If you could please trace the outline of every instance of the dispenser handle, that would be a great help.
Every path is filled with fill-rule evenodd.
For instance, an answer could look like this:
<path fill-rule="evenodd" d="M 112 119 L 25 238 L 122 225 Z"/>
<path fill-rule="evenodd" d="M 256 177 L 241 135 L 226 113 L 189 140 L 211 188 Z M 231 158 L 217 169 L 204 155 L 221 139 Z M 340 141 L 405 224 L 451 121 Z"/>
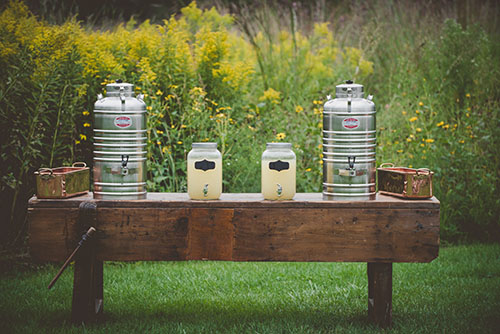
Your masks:
<path fill-rule="evenodd" d="M 348 164 L 350 169 L 353 169 L 354 167 L 356 157 L 354 156 L 348 156 Z M 352 157 L 352 161 L 351 163 L 351 159 Z"/>

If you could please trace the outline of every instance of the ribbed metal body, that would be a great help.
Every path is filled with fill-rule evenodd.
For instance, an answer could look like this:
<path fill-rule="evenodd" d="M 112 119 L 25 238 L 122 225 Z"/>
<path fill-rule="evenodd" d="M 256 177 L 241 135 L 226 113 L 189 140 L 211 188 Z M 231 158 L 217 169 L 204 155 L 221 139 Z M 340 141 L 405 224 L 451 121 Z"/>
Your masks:
<path fill-rule="evenodd" d="M 142 100 L 142 96 L 134 98 L 133 85 L 126 83 L 117 82 L 106 86 L 106 97 L 99 96 L 94 108 L 94 167 L 93 171 L 94 187 L 94 199 L 145 199 L 147 195 L 146 188 L 146 142 L 147 138 L 146 127 L 146 105 Z"/>
<path fill-rule="evenodd" d="M 375 198 L 376 144 L 376 133 L 375 104 L 371 101 L 371 97 L 364 99 L 363 86 L 347 80 L 346 84 L 336 86 L 336 98 L 328 100 L 324 105 L 323 118 L 323 200 L 369 200 Z"/>

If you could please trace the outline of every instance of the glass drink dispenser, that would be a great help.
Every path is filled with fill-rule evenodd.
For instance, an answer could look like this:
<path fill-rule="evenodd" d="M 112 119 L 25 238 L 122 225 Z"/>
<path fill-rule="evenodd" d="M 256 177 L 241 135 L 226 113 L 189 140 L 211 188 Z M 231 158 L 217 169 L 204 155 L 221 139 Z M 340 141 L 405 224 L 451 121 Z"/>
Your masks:
<path fill-rule="evenodd" d="M 200 200 L 213 200 L 219 198 L 222 192 L 222 155 L 217 149 L 217 143 L 209 142 L 205 142 L 203 143 L 193 143 L 192 148 L 187 157 L 187 178 L 188 194 L 191 199 Z"/>
<path fill-rule="evenodd" d="M 265 152 L 263 151 L 261 169 L 262 173 L 261 182 L 261 189 L 264 199 L 273 200 L 291 200 L 294 196 L 296 192 L 296 157 L 292 149 L 291 143 L 267 143 Z"/>

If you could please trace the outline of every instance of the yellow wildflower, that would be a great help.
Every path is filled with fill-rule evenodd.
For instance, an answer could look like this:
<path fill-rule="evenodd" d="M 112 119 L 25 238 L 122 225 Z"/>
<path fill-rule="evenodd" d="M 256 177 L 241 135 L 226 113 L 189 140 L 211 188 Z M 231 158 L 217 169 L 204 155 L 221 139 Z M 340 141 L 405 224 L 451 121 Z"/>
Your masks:
<path fill-rule="evenodd" d="M 470 114 L 468 113 L 466 113 L 466 117 L 470 117 Z"/>
<path fill-rule="evenodd" d="M 402 115 L 406 115 L 407 113 L 407 112 L 403 110 L 402 113 Z"/>
<path fill-rule="evenodd" d="M 433 143 L 435 140 L 431 138 L 429 138 L 425 140 L 427 143 Z"/>
<path fill-rule="evenodd" d="M 418 132 L 421 132 L 423 130 L 420 128 L 416 128 L 417 133 Z"/>
<path fill-rule="evenodd" d="M 157 132 L 156 130 L 157 134 L 161 134 L 165 133 L 161 130 L 157 130 Z"/>
<path fill-rule="evenodd" d="M 407 138 L 406 140 L 407 142 L 411 142 L 413 140 L 411 138 Z"/>
<path fill-rule="evenodd" d="M 425 104 L 423 102 L 419 102 L 419 106 L 423 106 Z"/>
<path fill-rule="evenodd" d="M 468 106 L 467 111 L 469 111 L 470 113 L 471 109 L 470 106 L 469 108 Z"/>
<path fill-rule="evenodd" d="M 444 121 L 442 121 L 438 123 L 437 122 L 436 126 L 440 127 L 444 125 Z"/>
<path fill-rule="evenodd" d="M 466 95 L 467 98 L 470 98 L 471 96 L 468 92 Z"/>
<path fill-rule="evenodd" d="M 161 145 L 161 142 L 159 141 L 155 142 L 158 144 L 156 145 Z"/>
<path fill-rule="evenodd" d="M 412 168 L 413 166 L 411 164 L 407 167 Z"/>
<path fill-rule="evenodd" d="M 78 135 L 80 136 L 80 140 L 87 140 L 87 139 L 86 135 L 82 134 Z"/>
<path fill-rule="evenodd" d="M 82 125 L 85 127 L 90 127 L 91 125 L 91 124 L 86 122 Z"/>
<path fill-rule="evenodd" d="M 81 113 L 85 116 L 88 116 L 90 113 L 88 111 L 84 111 Z"/>
<path fill-rule="evenodd" d="M 309 172 L 311 171 L 311 168 L 308 168 L 304 171 Z"/>
<path fill-rule="evenodd" d="M 268 100 L 272 102 L 273 103 L 278 104 L 279 102 L 281 93 L 280 92 L 273 89 L 274 88 L 268 88 L 259 99 L 259 101 L 264 101 Z"/>
<path fill-rule="evenodd" d="M 295 109 L 295 112 L 298 113 L 302 112 L 304 110 L 302 106 L 298 105 L 297 105 Z"/>
<path fill-rule="evenodd" d="M 176 127 L 172 124 L 171 127 L 173 129 Z"/>
<path fill-rule="evenodd" d="M 425 147 L 425 144 L 423 143 L 420 144 L 421 147 Z"/>
<path fill-rule="evenodd" d="M 79 140 L 75 140 L 75 144 L 77 145 L 81 143 L 80 142 Z"/>
<path fill-rule="evenodd" d="M 161 95 L 164 93 L 160 90 L 159 89 L 156 93 L 156 95 Z"/>
<path fill-rule="evenodd" d="M 150 111 L 152 110 L 152 106 L 147 106 L 146 109 Z"/>
<path fill-rule="evenodd" d="M 162 148 L 162 152 L 165 153 L 167 152 L 170 153 L 168 148 L 169 147 L 165 146 Z"/>
<path fill-rule="evenodd" d="M 451 151 L 450 154 L 453 155 L 455 154 L 455 151 Z"/>
<path fill-rule="evenodd" d="M 181 128 L 187 128 L 187 126 L 183 124 L 182 123 Z"/>
<path fill-rule="evenodd" d="M 286 134 L 284 133 L 279 133 L 276 135 L 276 139 L 279 140 L 281 140 L 285 138 L 286 136 Z"/>
<path fill-rule="evenodd" d="M 464 140 L 460 140 L 459 143 L 463 144 L 465 141 Z"/>
<path fill-rule="evenodd" d="M 445 125 L 441 128 L 445 129 L 448 129 L 450 125 L 448 124 Z"/>
<path fill-rule="evenodd" d="M 178 141 L 178 142 L 176 143 L 180 145 L 184 143 L 182 141 Z"/>
<path fill-rule="evenodd" d="M 420 114 L 421 113 L 420 110 L 416 110 L 415 112 L 416 114 Z"/>
<path fill-rule="evenodd" d="M 322 164 L 323 164 L 323 160 L 320 160 L 319 163 Z"/>
<path fill-rule="evenodd" d="M 414 122 L 419 118 L 415 116 L 409 119 L 410 122 Z"/>
<path fill-rule="evenodd" d="M 404 151 L 401 149 L 396 151 L 398 152 L 396 153 L 402 153 Z"/>

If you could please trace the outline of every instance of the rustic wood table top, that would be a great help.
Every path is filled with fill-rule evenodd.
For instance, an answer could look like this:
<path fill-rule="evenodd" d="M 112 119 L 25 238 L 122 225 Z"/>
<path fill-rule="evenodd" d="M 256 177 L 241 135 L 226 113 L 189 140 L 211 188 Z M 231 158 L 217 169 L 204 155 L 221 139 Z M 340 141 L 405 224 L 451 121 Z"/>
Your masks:
<path fill-rule="evenodd" d="M 261 194 L 223 194 L 219 200 L 203 201 L 189 200 L 186 193 L 149 193 L 146 200 L 93 200 L 92 194 L 67 199 L 49 200 L 32 198 L 29 203 L 31 255 L 36 259 L 44 261 L 60 261 L 71 251 L 78 235 L 77 226 L 78 208 L 81 202 L 92 201 L 97 204 L 98 258 L 102 260 L 130 261 L 139 260 L 188 260 L 281 261 L 412 262 L 428 262 L 438 256 L 439 236 L 439 201 L 435 198 L 424 200 L 403 200 L 395 197 L 379 195 L 373 201 L 323 201 L 321 193 L 299 193 L 290 201 L 264 201 Z"/>

